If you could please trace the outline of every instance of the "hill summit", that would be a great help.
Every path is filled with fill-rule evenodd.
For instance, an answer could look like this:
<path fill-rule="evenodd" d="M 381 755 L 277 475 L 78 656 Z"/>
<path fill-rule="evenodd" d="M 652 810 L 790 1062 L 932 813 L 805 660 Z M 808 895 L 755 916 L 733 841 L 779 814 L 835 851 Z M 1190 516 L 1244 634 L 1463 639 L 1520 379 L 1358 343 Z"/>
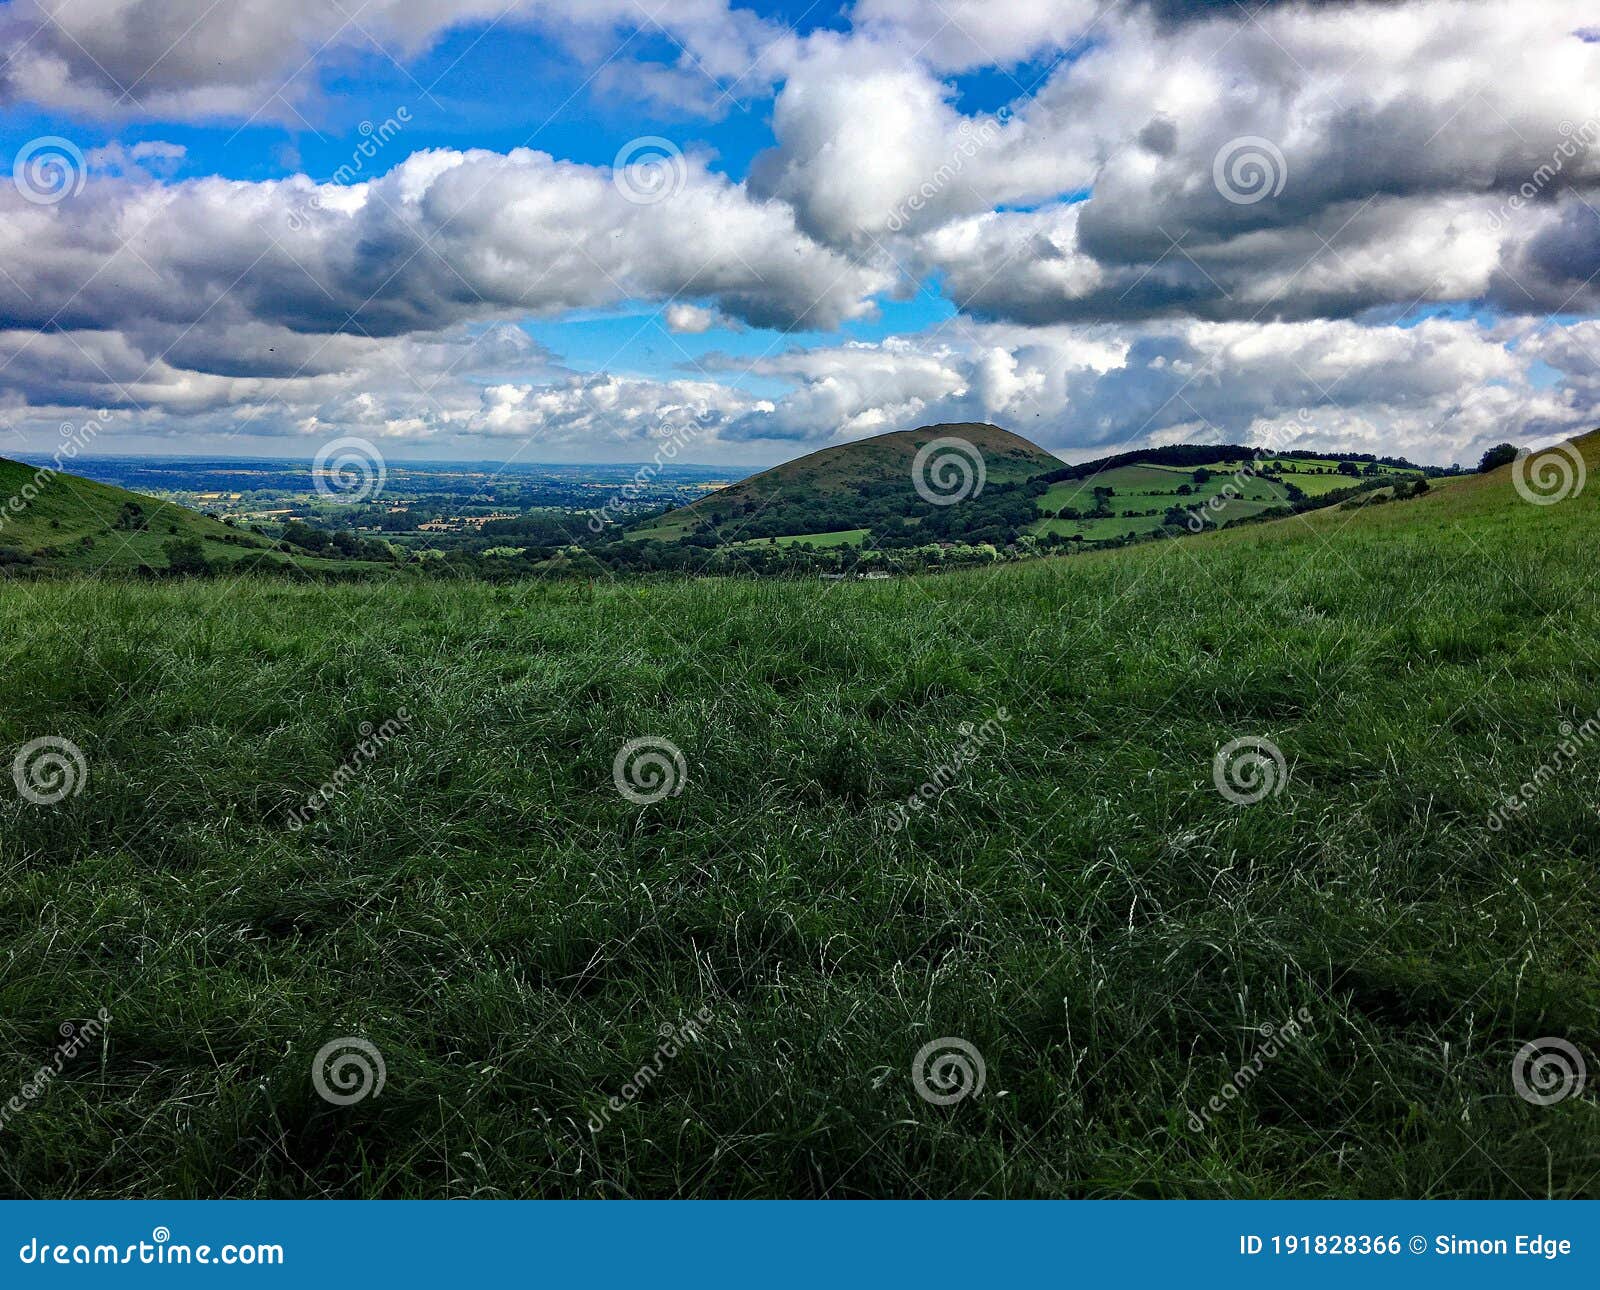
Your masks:
<path fill-rule="evenodd" d="M 880 530 L 885 523 L 917 524 L 955 495 L 978 502 L 986 489 L 1001 494 L 1009 487 L 1064 467 L 1062 460 L 1019 435 L 987 423 L 940 423 L 824 448 L 762 472 L 636 527 L 630 537 L 677 541 L 696 532 L 736 530 L 744 538 L 826 534 L 863 529 Z"/>

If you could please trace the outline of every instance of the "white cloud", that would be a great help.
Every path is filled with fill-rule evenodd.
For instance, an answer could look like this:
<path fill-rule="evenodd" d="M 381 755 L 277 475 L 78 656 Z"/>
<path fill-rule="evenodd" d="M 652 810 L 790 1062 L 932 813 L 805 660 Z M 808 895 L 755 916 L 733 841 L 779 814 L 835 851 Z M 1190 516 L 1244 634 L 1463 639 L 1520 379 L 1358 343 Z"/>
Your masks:
<path fill-rule="evenodd" d="M 323 66 L 362 57 L 402 62 L 416 57 L 453 28 L 530 24 L 590 54 L 596 64 L 615 52 L 630 33 L 664 34 L 691 53 L 699 79 L 747 76 L 762 49 L 785 38 L 784 28 L 719 0 L 692 0 L 645 9 L 627 0 L 370 0 L 349 6 L 314 0 L 159 0 L 13 0 L 0 14 L 0 45 L 10 51 L 0 71 L 0 102 L 21 100 L 81 115 L 179 120 L 288 120 L 301 122 L 322 97 L 318 76 Z"/>
<path fill-rule="evenodd" d="M 667 159 L 669 198 L 621 190 L 607 169 L 534 152 L 433 149 L 405 156 L 402 133 L 344 184 L 160 179 L 182 150 L 151 142 L 92 150 L 83 192 L 49 205 L 0 188 L 0 412 L 27 435 L 102 405 L 142 433 L 317 435 L 343 428 L 460 451 L 519 438 L 566 456 L 646 457 L 653 426 L 693 416 L 711 449 L 753 460 L 938 419 L 991 419 L 1076 455 L 1196 435 L 1248 439 L 1281 424 L 1312 443 L 1468 461 L 1486 442 L 1582 429 L 1600 392 L 1594 324 L 1569 321 L 1600 307 L 1600 53 L 1588 0 L 1394 0 L 1390 3 L 1235 3 L 857 0 L 847 28 L 799 36 L 726 0 L 683 0 L 656 16 L 682 56 L 646 66 L 626 55 L 607 66 L 612 87 L 714 115 L 727 85 L 772 99 L 772 145 L 736 184 L 698 155 Z M 502 0 L 370 0 L 357 31 L 315 0 L 244 0 L 213 13 L 205 0 L 76 0 L 45 22 L 39 0 L 17 0 L 0 17 L 13 54 L 0 75 L 0 97 L 96 115 L 234 119 L 314 104 L 319 66 L 376 38 L 405 60 L 460 25 L 488 24 Z M 574 373 L 509 322 L 654 304 L 677 335 L 744 327 L 823 332 L 875 316 L 876 298 L 939 282 L 961 315 L 941 331 L 714 364 L 679 379 Z M 541 25 L 598 68 L 642 15 L 628 0 L 518 0 L 504 21 Z M 1229 201 L 1215 163 L 1241 137 L 1265 141 L 1267 195 Z M 1010 101 L 994 116 L 968 111 L 956 76 L 985 68 Z M 1514 321 L 1380 325 L 1459 301 Z"/>

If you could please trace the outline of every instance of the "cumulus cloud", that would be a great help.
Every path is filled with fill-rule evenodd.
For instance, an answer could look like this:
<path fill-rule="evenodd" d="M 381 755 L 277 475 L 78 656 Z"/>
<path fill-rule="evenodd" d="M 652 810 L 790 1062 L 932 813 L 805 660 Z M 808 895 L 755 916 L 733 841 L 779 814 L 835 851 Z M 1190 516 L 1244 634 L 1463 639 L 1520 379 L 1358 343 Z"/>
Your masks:
<path fill-rule="evenodd" d="M 11 401 L 0 400 L 0 416 L 17 435 L 47 441 L 59 421 L 83 421 L 104 405 L 117 413 L 106 433 L 172 433 L 222 451 L 270 437 L 281 451 L 302 451 L 346 433 L 453 455 L 503 452 L 513 442 L 526 459 L 647 460 L 663 435 L 693 438 L 699 459 L 767 464 L 805 449 L 938 421 L 990 421 L 1011 427 L 1073 460 L 1153 443 L 1233 441 L 1402 453 L 1427 462 L 1473 461 L 1490 442 L 1543 440 L 1591 428 L 1600 387 L 1600 324 L 1494 324 L 1435 319 L 1407 328 L 1328 319 L 1267 324 L 1186 321 L 1128 326 L 1025 326 L 958 321 L 924 334 L 777 353 L 752 359 L 710 355 L 682 377 L 658 380 L 572 372 L 516 327 L 458 328 L 428 337 L 333 337 L 313 364 L 303 348 L 319 338 L 259 330 L 254 342 L 290 350 L 271 374 L 200 372 L 164 360 L 153 369 L 115 335 L 0 333 L 0 365 L 13 374 Z M 769 393 L 756 397 L 740 387 L 753 378 Z"/>
<path fill-rule="evenodd" d="M 0 69 L 0 101 L 26 101 L 83 115 L 172 119 L 300 119 L 320 96 L 319 69 L 360 56 L 403 62 L 417 56 L 453 28 L 528 23 L 577 47 L 610 46 L 593 59 L 598 65 L 630 32 L 665 33 L 696 64 L 698 78 L 746 76 L 763 48 L 785 38 L 784 28 L 720 0 L 695 0 L 643 9 L 627 0 L 371 0 L 346 6 L 319 0 L 144 0 L 12 0 L 0 14 L 0 43 L 11 52 Z"/>
<path fill-rule="evenodd" d="M 1541 331 L 1436 319 L 1411 327 L 1377 327 L 1344 320 L 1269 324 L 1187 322 L 1131 328 L 959 324 L 930 335 L 778 355 L 747 366 L 723 359 L 727 367 L 793 383 L 795 389 L 769 412 L 744 416 L 729 429 L 730 436 L 838 442 L 883 431 L 942 421 L 989 421 L 1009 426 L 1071 459 L 1168 442 L 1264 442 L 1281 449 L 1322 446 L 1356 451 L 1401 452 L 1430 463 L 1474 460 L 1485 445 L 1508 437 L 1530 440 L 1589 430 L 1600 372 L 1590 354 L 1595 324 Z M 1538 377 L 1537 362 L 1574 376 L 1573 384 L 1556 389 Z"/>
<path fill-rule="evenodd" d="M 993 317 L 1033 322 L 1191 314 L 1211 318 L 1350 316 L 1384 304 L 1492 298 L 1504 308 L 1539 308 L 1589 276 L 1589 232 L 1582 208 L 1600 189 L 1600 46 L 1577 36 L 1583 6 L 1562 1 L 1533 7 L 1505 0 L 1274 6 L 1249 15 L 1217 8 L 1176 24 L 1173 13 L 1129 5 L 1095 18 L 1096 39 L 996 117 L 963 115 L 938 67 L 967 65 L 936 42 L 981 32 L 990 40 L 986 63 L 1028 56 L 1088 20 L 1067 0 L 1020 5 L 986 21 L 936 23 L 920 6 L 875 0 L 858 7 L 859 34 L 820 33 L 795 60 L 774 109 L 775 148 L 753 170 L 752 185 L 789 203 L 812 236 L 913 277 L 945 273 L 953 300 Z M 1504 219 L 1506 202 L 1533 185 L 1520 220 Z M 923 33 L 936 44 L 907 60 L 904 44 Z"/>
<path fill-rule="evenodd" d="M 730 319 L 716 310 L 685 303 L 675 303 L 667 306 L 664 312 L 664 319 L 669 331 L 675 334 L 703 334 L 714 329 L 738 330 L 739 325 L 736 320 Z"/>
<path fill-rule="evenodd" d="M 726 0 L 667 4 L 651 26 L 630 0 L 515 0 L 504 21 L 540 25 L 597 68 L 596 84 L 715 115 L 730 88 L 771 99 L 772 139 L 741 182 L 716 172 L 706 155 L 666 156 L 647 187 L 538 151 L 394 150 L 337 183 L 166 178 L 182 151 L 150 142 L 93 149 L 83 192 L 46 204 L 0 188 L 0 414 L 25 431 L 102 406 L 146 430 L 309 437 L 347 430 L 437 446 L 523 438 L 571 456 L 646 457 L 654 426 L 691 419 L 708 450 L 755 460 L 934 420 L 997 420 L 1069 454 L 1195 437 L 1259 438 L 1274 427 L 1303 443 L 1469 461 L 1485 442 L 1580 430 L 1599 393 L 1592 323 L 1570 321 L 1600 308 L 1600 50 L 1587 0 L 1339 0 L 1260 4 L 1066 0 L 856 0 L 844 23 L 799 35 Z M 245 0 L 214 13 L 203 0 L 14 1 L 0 17 L 13 54 L 0 73 L 0 96 L 69 112 L 188 119 L 307 110 L 319 66 L 375 39 L 403 61 L 458 27 L 489 24 L 504 0 L 369 0 L 357 32 L 319 0 Z M 878 299 L 933 284 L 957 305 L 958 318 L 936 332 L 770 353 L 754 361 L 722 357 L 674 378 L 573 372 L 512 322 L 655 304 L 669 333 L 700 336 L 735 327 L 818 333 L 873 319 Z M 643 27 L 679 54 L 616 57 L 615 34 Z M 1459 304 L 1499 321 L 1394 325 Z M 992 111 L 972 107 L 975 70 Z"/>
<path fill-rule="evenodd" d="M 303 177 L 264 184 L 208 179 L 169 184 L 91 183 L 73 199 L 43 207 L 8 189 L 0 194 L 0 257 L 11 267 L 0 279 L 0 314 L 15 327 L 124 330 L 150 336 L 162 328 L 216 327 L 252 321 L 318 334 L 399 335 L 473 318 L 537 314 L 687 294 L 712 300 L 724 313 L 754 325 L 831 327 L 871 312 L 870 297 L 888 279 L 815 243 L 799 231 L 787 206 L 751 200 L 743 189 L 687 160 L 683 187 L 661 203 L 634 201 L 605 169 L 555 161 L 549 155 L 520 149 L 512 153 L 432 151 L 415 154 L 380 179 L 353 186 L 315 185 Z M 692 227 L 716 228 L 715 239 L 684 237 Z"/>

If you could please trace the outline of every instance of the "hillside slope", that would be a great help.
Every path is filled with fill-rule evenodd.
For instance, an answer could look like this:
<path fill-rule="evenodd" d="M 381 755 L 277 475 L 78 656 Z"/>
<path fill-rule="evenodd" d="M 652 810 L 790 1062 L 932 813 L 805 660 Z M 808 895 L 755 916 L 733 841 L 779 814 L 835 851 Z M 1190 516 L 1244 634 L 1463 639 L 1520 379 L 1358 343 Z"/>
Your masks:
<path fill-rule="evenodd" d="M 77 572 L 168 568 L 166 544 L 176 539 L 197 539 L 208 563 L 230 566 L 246 561 L 296 565 L 308 569 L 328 570 L 349 568 L 354 562 L 275 554 L 271 540 L 236 528 L 177 504 L 63 472 L 54 472 L 0 457 L 0 566 L 18 564 Z"/>
<path fill-rule="evenodd" d="M 1100 545 L 1225 525 L 1271 512 L 1341 500 L 1354 491 L 1413 481 L 1427 472 L 1401 459 L 1261 452 L 1237 445 L 1180 445 L 1135 451 L 1070 466 L 1021 437 L 989 424 L 944 424 L 878 436 L 815 452 L 717 491 L 673 512 L 638 523 L 624 535 L 630 540 L 724 544 L 809 544 L 818 549 L 845 547 L 881 551 L 939 544 L 1017 545 L 1026 537 L 1046 547 L 1066 542 Z M 919 457 L 937 439 L 971 447 Z M 963 487 L 958 503 L 938 504 Z M 936 478 L 940 461 L 948 473 Z"/>
<path fill-rule="evenodd" d="M 54 735 L 81 749 L 88 778 L 54 808 L 0 794 L 6 877 L 0 1063 L 27 1072 L 50 1060 L 62 1022 L 109 1012 L 109 1034 L 6 1126 L 8 1183 L 29 1195 L 1516 1197 L 1593 1195 L 1600 1154 L 1588 1093 L 1537 1106 L 1517 1094 L 1519 1053 L 1541 1036 L 1568 1039 L 1595 1061 L 1600 631 L 1594 564 L 1600 481 L 1549 507 L 1522 501 L 1507 471 L 1441 482 L 1425 497 L 1113 550 L 886 582 L 702 580 L 573 584 L 184 582 L 0 585 L 0 751 Z M 372 1044 L 388 1069 L 383 1095 L 331 1106 L 311 1086 L 312 1054 L 342 1035 Z M 984 1088 L 946 1106 L 918 1094 L 917 1054 L 956 1041 L 981 1060 Z M 643 737 L 683 758 L 653 802 L 619 792 L 617 753 Z M 1245 740 L 1273 768 L 1253 801 L 1224 795 L 1217 757 Z M 694 1019 L 698 1038 L 658 1061 L 664 1032 Z M 1579 448 L 1600 473 L 1600 439 Z"/>
<path fill-rule="evenodd" d="M 852 517 L 862 489 L 875 490 L 901 512 L 911 514 L 921 505 L 913 481 L 919 451 L 937 439 L 957 439 L 971 445 L 982 457 L 987 486 L 1015 483 L 1063 466 L 1063 461 L 1027 440 L 1000 427 L 979 423 L 947 423 L 888 433 L 819 450 L 742 480 L 633 530 L 629 536 L 667 540 L 685 536 L 701 523 L 731 524 L 748 515 L 773 518 L 793 507 L 795 523 L 778 528 L 791 533 L 809 533 L 852 528 L 852 523 L 833 523 L 830 516 Z"/>

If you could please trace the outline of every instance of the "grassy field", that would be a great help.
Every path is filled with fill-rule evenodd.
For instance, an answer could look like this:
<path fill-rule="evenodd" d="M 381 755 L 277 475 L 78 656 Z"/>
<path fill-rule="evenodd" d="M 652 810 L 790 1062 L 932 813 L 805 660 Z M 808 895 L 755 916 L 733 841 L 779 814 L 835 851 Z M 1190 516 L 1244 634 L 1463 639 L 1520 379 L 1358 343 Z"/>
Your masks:
<path fill-rule="evenodd" d="M 858 545 L 868 536 L 870 529 L 849 529 L 830 532 L 782 536 L 765 539 L 757 539 L 737 545 L 754 545 L 767 544 L 781 546 L 809 544 L 820 549 Z"/>
<path fill-rule="evenodd" d="M 1201 515 L 1207 524 L 1221 526 L 1290 502 L 1290 496 L 1284 486 L 1259 474 L 1249 461 L 1220 459 L 1206 466 L 1211 478 L 1199 484 L 1193 482 L 1194 467 L 1141 462 L 1108 469 L 1086 479 L 1054 483 L 1036 502 L 1044 517 L 1030 527 L 1036 536 L 1055 534 L 1096 542 L 1152 533 L 1162 527 L 1166 511 L 1175 506 Z M 1337 472 L 1337 459 L 1290 459 L 1283 461 L 1282 479 L 1299 487 L 1308 497 L 1316 497 L 1357 482 Z M 1095 506 L 1094 488 L 1113 487 L 1109 516 L 1062 520 L 1056 513 L 1067 506 L 1086 513 Z M 1398 469 L 1388 473 L 1413 477 L 1422 472 Z M 1123 510 L 1152 511 L 1156 513 L 1125 516 Z M 1276 471 L 1277 463 L 1268 457 L 1264 461 Z M 1181 485 L 1189 488 L 1187 495 L 1176 492 Z"/>
<path fill-rule="evenodd" d="M 1528 1040 L 1564 1036 L 1595 1061 L 1600 977 L 1596 738 L 1496 830 L 1489 817 L 1600 705 L 1600 601 L 1593 578 L 1600 487 L 1548 508 L 1519 502 L 1504 473 L 1443 483 L 1425 498 L 1114 551 L 883 583 L 707 581 L 569 585 L 54 582 L 0 586 L 0 737 L 7 752 L 50 735 L 80 747 L 86 776 L 55 806 L 0 793 L 0 1051 L 12 1094 L 57 1051 L 64 1022 L 96 1033 L 0 1127 L 0 1179 L 14 1196 L 1593 1196 L 1600 1128 L 1593 1090 L 1544 1107 L 1517 1096 L 1512 1059 Z M 317 1095 L 312 1057 L 336 1038 L 370 1042 L 386 1065 L 382 1091 L 346 1106 Z M 642 805 L 618 792 L 613 758 L 640 736 L 671 740 L 684 759 L 676 794 Z M 926 1044 L 961 1040 L 984 1062 L 982 1091 L 943 1106 L 920 1097 L 912 1063 Z M 1217 750 L 1246 737 L 1281 749 L 1280 792 L 1240 806 L 1213 782 Z M 339 777 L 330 801 L 307 813 L 307 796 Z"/>
<path fill-rule="evenodd" d="M 163 501 L 67 473 L 48 472 L 8 459 L 0 459 L 0 548 L 9 548 L 54 569 L 89 573 L 167 568 L 166 544 L 176 539 L 196 539 L 207 562 L 225 567 L 264 558 L 275 563 L 293 563 L 302 569 L 329 572 L 388 572 L 371 563 L 298 554 L 292 557 L 273 552 L 273 542 L 175 503 Z M 122 509 L 131 502 L 141 508 L 137 516 L 125 516 Z"/>

